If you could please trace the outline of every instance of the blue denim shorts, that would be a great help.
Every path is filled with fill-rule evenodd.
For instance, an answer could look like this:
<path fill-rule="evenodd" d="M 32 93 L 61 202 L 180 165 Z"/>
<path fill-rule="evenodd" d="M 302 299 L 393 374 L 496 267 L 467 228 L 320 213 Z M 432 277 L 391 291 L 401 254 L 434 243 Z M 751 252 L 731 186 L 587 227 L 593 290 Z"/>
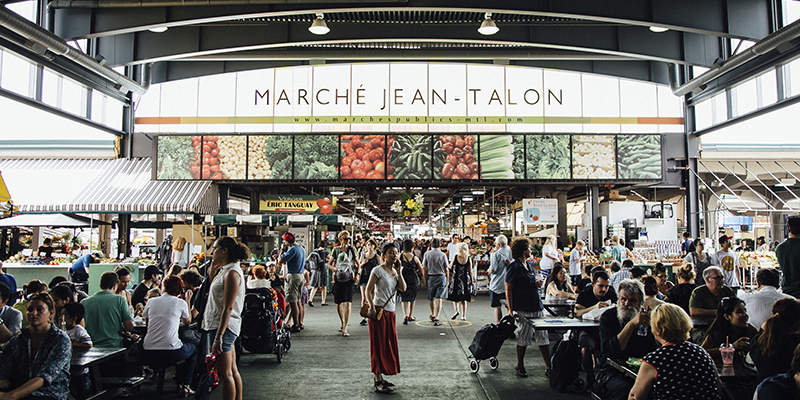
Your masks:
<path fill-rule="evenodd" d="M 229 328 L 227 328 L 223 335 L 222 340 L 222 351 L 225 352 L 233 350 L 234 343 L 238 336 L 232 332 Z"/>

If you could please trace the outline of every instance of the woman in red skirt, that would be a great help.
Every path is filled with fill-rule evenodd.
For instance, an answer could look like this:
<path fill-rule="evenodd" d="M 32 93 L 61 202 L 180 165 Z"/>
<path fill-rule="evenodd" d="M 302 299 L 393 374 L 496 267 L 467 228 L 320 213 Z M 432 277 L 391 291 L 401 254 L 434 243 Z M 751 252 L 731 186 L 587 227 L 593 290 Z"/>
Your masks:
<path fill-rule="evenodd" d="M 398 258 L 397 248 L 390 242 L 384 245 L 382 249 L 384 263 L 379 267 L 373 268 L 368 281 L 366 292 L 366 299 L 370 307 L 371 314 L 375 313 L 377 307 L 383 307 L 383 314 L 380 319 L 370 318 L 369 323 L 371 370 L 374 375 L 374 383 L 375 391 L 381 393 L 390 393 L 395 385 L 383 379 L 383 375 L 395 375 L 400 372 L 398 342 L 397 343 L 395 308 L 395 298 L 397 291 L 406 291 L 406 284 L 402 277 L 401 264 Z"/>

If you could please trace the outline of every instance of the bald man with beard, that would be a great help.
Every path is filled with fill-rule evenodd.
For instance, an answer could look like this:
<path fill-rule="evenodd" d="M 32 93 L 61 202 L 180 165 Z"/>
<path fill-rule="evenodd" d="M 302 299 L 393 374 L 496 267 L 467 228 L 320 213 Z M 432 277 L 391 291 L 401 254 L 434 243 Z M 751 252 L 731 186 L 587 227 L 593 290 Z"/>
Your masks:
<path fill-rule="evenodd" d="M 645 296 L 643 284 L 639 281 L 631 279 L 626 279 L 619 283 L 617 306 L 603 313 L 601 317 L 599 326 L 600 334 L 600 366 L 604 368 L 600 375 L 606 375 L 608 379 L 604 379 L 598 376 L 596 389 L 611 400 L 623 400 L 627 398 L 634 381 L 616 370 L 606 365 L 606 359 L 612 359 L 623 364 L 630 357 L 640 358 L 657 349 L 658 344 L 649 328 L 645 336 L 641 336 L 637 334 L 640 325 L 649 327 L 649 309 L 645 312 L 640 312 Z"/>

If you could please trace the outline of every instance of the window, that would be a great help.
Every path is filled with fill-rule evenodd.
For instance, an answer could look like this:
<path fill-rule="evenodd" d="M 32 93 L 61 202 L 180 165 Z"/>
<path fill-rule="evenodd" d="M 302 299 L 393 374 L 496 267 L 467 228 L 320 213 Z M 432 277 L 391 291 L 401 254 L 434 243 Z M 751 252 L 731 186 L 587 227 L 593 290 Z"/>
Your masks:
<path fill-rule="evenodd" d="M 782 1 L 783 8 L 784 26 L 788 25 L 799 19 L 800 19 L 800 2 L 787 0 Z"/>
<path fill-rule="evenodd" d="M 21 95 L 27 97 L 31 97 L 31 77 L 34 67 L 31 63 L 7 51 L 2 51 L 0 54 L 1 59 L 0 62 L 0 87 L 4 89 Z"/>

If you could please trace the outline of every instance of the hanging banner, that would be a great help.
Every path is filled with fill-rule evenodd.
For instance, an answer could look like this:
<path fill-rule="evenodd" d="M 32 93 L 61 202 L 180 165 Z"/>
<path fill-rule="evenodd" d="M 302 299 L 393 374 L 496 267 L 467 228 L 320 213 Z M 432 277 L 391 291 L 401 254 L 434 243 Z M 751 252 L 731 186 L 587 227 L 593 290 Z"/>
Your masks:
<path fill-rule="evenodd" d="M 298 195 L 269 195 L 263 194 L 260 196 L 259 209 L 259 213 L 310 213 L 331 214 L 336 204 L 336 197 L 325 197 Z"/>
<path fill-rule="evenodd" d="M 373 232 L 387 232 L 391 231 L 391 223 L 389 222 L 369 222 L 368 229 Z"/>
<path fill-rule="evenodd" d="M 523 199 L 523 213 L 524 223 L 527 225 L 558 225 L 558 201 L 555 199 Z"/>

